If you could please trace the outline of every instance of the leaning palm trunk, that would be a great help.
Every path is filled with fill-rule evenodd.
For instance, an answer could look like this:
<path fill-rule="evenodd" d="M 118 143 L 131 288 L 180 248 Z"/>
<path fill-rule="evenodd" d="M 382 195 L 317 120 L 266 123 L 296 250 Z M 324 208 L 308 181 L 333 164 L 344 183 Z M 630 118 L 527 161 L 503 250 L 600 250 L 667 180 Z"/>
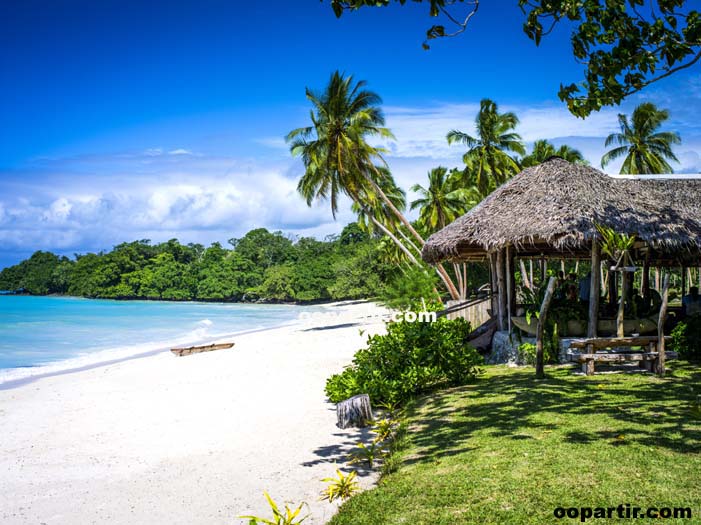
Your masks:
<path fill-rule="evenodd" d="M 405 233 L 401 231 L 401 228 L 397 228 L 397 230 L 399 234 L 406 243 L 418 253 L 420 254 L 421 250 L 417 247 Z"/>
<path fill-rule="evenodd" d="M 402 251 L 407 257 L 411 262 L 417 266 L 422 266 L 415 257 L 407 247 L 403 245 L 396 236 L 387 228 L 379 221 L 370 215 L 372 222 L 386 234 Z"/>

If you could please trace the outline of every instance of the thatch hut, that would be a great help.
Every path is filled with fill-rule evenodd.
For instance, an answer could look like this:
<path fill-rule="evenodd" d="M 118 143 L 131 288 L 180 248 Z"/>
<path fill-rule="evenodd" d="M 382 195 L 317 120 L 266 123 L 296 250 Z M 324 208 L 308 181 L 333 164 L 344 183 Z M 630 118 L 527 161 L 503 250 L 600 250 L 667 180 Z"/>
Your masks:
<path fill-rule="evenodd" d="M 649 265 L 662 266 L 699 266 L 701 258 L 701 180 L 660 179 L 656 178 L 650 180 L 613 178 L 591 167 L 572 164 L 560 158 L 554 157 L 542 164 L 526 169 L 501 186 L 476 207 L 429 238 L 422 251 L 423 260 L 433 264 L 443 261 L 489 260 L 493 274 L 492 287 L 497 293 L 495 307 L 500 328 L 504 329 L 515 301 L 514 276 L 514 258 L 592 259 L 592 269 L 601 267 L 596 224 L 607 226 L 620 233 L 635 234 L 637 239 L 633 257 L 645 265 L 643 280 L 647 279 Z M 592 292 L 588 337 L 595 337 L 600 281 L 599 272 L 592 272 L 592 289 L 597 288 L 596 298 Z"/>

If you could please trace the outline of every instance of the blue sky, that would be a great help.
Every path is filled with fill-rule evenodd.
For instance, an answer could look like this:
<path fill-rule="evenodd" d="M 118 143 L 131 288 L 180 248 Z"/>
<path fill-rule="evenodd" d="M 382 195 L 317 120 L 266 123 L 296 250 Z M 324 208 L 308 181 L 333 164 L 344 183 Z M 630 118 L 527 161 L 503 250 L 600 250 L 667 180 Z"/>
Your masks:
<path fill-rule="evenodd" d="M 106 249 L 119 242 L 148 237 L 156 242 L 176 236 L 184 242 L 223 242 L 256 226 L 317 237 L 336 232 L 353 217 L 345 207 L 335 223 L 326 203 L 309 209 L 294 191 L 302 166 L 290 156 L 282 138 L 290 129 L 308 124 L 304 86 L 321 89 L 335 68 L 365 80 L 383 97 L 387 123 L 396 136 L 387 159 L 397 180 L 405 187 L 424 181 L 427 170 L 437 165 L 460 166 L 461 148 L 446 145 L 445 133 L 454 127 L 470 133 L 480 98 L 489 97 L 521 116 L 519 131 L 528 143 L 541 137 L 579 147 L 595 166 L 603 151 L 603 137 L 616 129 L 616 114 L 648 99 L 672 111 L 671 128 L 681 132 L 685 143 L 677 150 L 682 162 L 677 171 L 701 170 L 701 69 L 690 69 L 627 101 L 622 107 L 606 110 L 584 121 L 571 117 L 555 95 L 561 82 L 579 81 L 582 67 L 571 58 L 567 27 L 560 28 L 537 48 L 521 32 L 522 17 L 516 1 L 485 2 L 467 33 L 458 38 L 436 42 L 428 52 L 421 49 L 422 35 L 430 23 L 423 5 L 359 11 L 336 20 L 328 3 L 316 0 L 264 1 L 199 0 L 162 2 L 57 0 L 52 2 L 27 0 L 0 4 L 0 228 L 0 267 L 13 263 L 41 248 L 67 254 Z"/>

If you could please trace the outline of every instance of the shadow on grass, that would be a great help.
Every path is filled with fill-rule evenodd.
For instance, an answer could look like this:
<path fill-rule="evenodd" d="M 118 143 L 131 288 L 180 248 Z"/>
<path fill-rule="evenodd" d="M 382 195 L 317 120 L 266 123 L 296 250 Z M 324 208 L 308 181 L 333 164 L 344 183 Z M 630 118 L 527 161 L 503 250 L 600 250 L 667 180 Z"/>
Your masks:
<path fill-rule="evenodd" d="M 680 453 L 701 453 L 701 428 L 698 421 L 691 416 L 690 407 L 701 392 L 701 372 L 698 367 L 679 361 L 670 367 L 670 373 L 663 379 L 648 375 L 606 375 L 587 377 L 574 375 L 569 368 L 552 368 L 545 380 L 536 380 L 532 369 L 493 369 L 470 385 L 445 390 L 428 395 L 418 402 L 414 410 L 412 440 L 416 452 L 405 459 L 405 464 L 435 461 L 442 457 L 456 455 L 470 450 L 471 437 L 478 433 L 518 440 L 534 439 L 532 433 L 548 433 L 572 427 L 562 435 L 567 442 L 588 446 L 606 444 L 620 446 L 635 444 L 665 448 Z M 611 422 L 612 431 L 586 431 L 587 423 L 607 420 Z"/>

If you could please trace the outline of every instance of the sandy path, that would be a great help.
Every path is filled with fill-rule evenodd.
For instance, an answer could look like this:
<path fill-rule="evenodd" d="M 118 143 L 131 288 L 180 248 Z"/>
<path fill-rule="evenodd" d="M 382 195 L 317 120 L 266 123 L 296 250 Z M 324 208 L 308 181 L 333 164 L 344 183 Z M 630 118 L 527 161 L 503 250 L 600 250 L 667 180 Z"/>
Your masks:
<path fill-rule="evenodd" d="M 324 401 L 323 388 L 327 376 L 351 361 L 353 353 L 364 344 L 367 334 L 383 331 L 383 323 L 362 317 L 375 308 L 368 305 L 344 305 L 343 316 L 331 324 L 354 323 L 361 324 L 316 331 L 304 331 L 298 326 L 238 336 L 234 349 L 178 358 L 166 353 L 76 373 L 47 378 L 0 393 L 0 522 L 10 524 L 221 524 L 244 523 L 234 517 L 240 514 L 268 514 L 262 491 L 267 490 L 278 501 L 308 502 L 313 516 L 306 523 L 324 523 L 334 511 L 333 505 L 318 501 L 322 478 L 333 474 L 335 458 L 341 460 L 361 434 L 336 428 L 334 407 Z M 362 480 L 369 485 L 371 476 Z"/>

